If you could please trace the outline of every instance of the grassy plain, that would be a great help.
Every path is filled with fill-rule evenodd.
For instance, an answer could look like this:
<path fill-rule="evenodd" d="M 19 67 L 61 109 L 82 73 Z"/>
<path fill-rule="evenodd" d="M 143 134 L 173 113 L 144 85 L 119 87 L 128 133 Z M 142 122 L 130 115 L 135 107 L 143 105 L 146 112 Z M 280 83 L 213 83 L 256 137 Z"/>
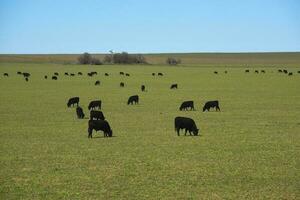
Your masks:
<path fill-rule="evenodd" d="M 300 110 L 300 74 L 295 73 L 300 69 L 295 67 L 287 68 L 295 74 L 290 76 L 277 73 L 278 66 L 254 69 L 266 69 L 266 74 L 253 74 L 254 67 L 249 74 L 244 73 L 245 68 L 227 65 L 227 67 L 198 67 L 197 65 L 172 67 L 158 65 L 146 66 L 87 66 L 54 64 L 0 63 L 0 191 L 0 199 L 193 199 L 299 199 L 299 190 L 300 176 L 299 172 Z M 104 138 L 102 133 L 96 133 L 93 139 L 87 139 L 87 119 L 78 120 L 75 115 L 75 109 L 66 107 L 68 97 L 79 96 L 81 105 L 88 116 L 87 107 L 90 100 L 101 99 L 103 103 L 103 111 L 113 130 L 114 138 Z M 200 129 L 200 137 L 182 136 L 178 137 L 174 130 L 174 120 L 175 116 L 187 116 L 193 118 Z M 204 113 L 200 110 L 206 100 L 220 100 L 221 112 L 208 112 Z M 182 112 L 178 110 L 180 103 L 185 100 L 194 100 L 196 111 Z M 127 97 L 135 94 L 140 95 L 140 105 L 126 106 Z M 26 83 L 22 77 L 16 74 L 18 70 L 32 73 L 30 80 Z M 59 81 L 44 80 L 43 76 L 55 73 L 60 72 Z M 84 76 L 66 77 L 63 72 L 83 72 Z M 98 75 L 92 78 L 86 76 L 88 71 L 98 71 Z M 178 82 L 179 90 L 170 90 L 169 85 Z M 151 72 L 164 72 L 164 77 L 151 76 Z M 147 93 L 140 92 L 140 84 L 146 84 Z M 132 76 L 124 77 L 119 75 L 120 71 L 128 72 Z M 97 87 L 93 85 L 96 80 L 101 80 L 101 86 Z M 3 77 L 3 72 L 9 72 L 10 78 Z M 125 82 L 125 88 L 118 87 L 121 81 Z M 104 76 L 105 71 L 109 73 L 109 77 Z M 218 76 L 212 73 L 218 71 Z"/>

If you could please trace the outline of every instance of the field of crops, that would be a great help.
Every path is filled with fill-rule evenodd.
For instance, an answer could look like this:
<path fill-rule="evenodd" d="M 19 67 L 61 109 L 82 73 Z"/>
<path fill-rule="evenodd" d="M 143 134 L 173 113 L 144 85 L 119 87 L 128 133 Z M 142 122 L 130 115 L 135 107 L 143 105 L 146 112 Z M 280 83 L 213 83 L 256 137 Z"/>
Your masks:
<path fill-rule="evenodd" d="M 299 189 L 300 175 L 299 170 L 300 154 L 299 150 L 300 132 L 300 80 L 299 67 L 286 67 L 294 74 L 290 76 L 277 72 L 278 67 L 254 68 L 249 67 L 251 73 L 245 73 L 245 68 L 234 66 L 211 67 L 185 66 L 171 67 L 158 65 L 144 66 L 89 66 L 52 64 L 0 63 L 0 199 L 144 199 L 299 199 Z M 104 138 L 102 132 L 94 133 L 93 139 L 88 139 L 87 134 L 88 119 L 77 119 L 74 108 L 67 108 L 67 100 L 74 96 L 80 96 L 80 105 L 88 117 L 87 105 L 91 100 L 102 99 L 102 110 L 113 129 L 113 138 Z M 186 116 L 194 119 L 200 131 L 200 136 L 177 136 L 173 126 L 175 116 Z M 202 112 L 202 107 L 207 100 L 219 100 L 221 112 Z M 180 103 L 186 100 L 194 100 L 196 111 L 179 111 Z M 140 96 L 140 104 L 127 106 L 128 97 L 136 94 Z M 32 75 L 27 83 L 16 71 L 28 72 Z M 59 72 L 58 80 L 44 79 L 44 75 L 52 76 L 53 72 Z M 63 76 L 64 72 L 74 73 L 83 72 L 83 76 Z M 86 74 L 91 71 L 97 71 L 98 75 L 89 78 Z M 168 89 L 173 82 L 178 84 L 178 90 Z M 152 76 L 153 72 L 162 72 L 164 77 Z M 130 73 L 130 77 L 120 76 L 119 71 Z M 255 69 L 259 70 L 264 69 L 266 73 L 254 74 Z M 146 87 L 147 92 L 141 92 L 140 87 L 143 83 Z M 101 81 L 100 86 L 93 86 L 96 79 Z M 124 88 L 119 87 L 120 82 L 126 83 Z M 10 77 L 3 77 L 4 72 L 8 73 Z M 103 76 L 106 71 L 110 76 Z"/>

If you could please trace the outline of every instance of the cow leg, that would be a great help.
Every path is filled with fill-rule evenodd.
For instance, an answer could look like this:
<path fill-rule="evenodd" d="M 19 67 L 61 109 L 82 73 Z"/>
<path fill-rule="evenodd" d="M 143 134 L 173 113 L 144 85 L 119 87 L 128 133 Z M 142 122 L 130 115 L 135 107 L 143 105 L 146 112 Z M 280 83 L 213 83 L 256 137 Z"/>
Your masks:
<path fill-rule="evenodd" d="M 220 111 L 220 109 L 218 105 L 216 108 L 216 111 Z"/>
<path fill-rule="evenodd" d="M 176 127 L 177 135 L 180 136 L 180 130 L 181 129 L 177 128 Z"/>

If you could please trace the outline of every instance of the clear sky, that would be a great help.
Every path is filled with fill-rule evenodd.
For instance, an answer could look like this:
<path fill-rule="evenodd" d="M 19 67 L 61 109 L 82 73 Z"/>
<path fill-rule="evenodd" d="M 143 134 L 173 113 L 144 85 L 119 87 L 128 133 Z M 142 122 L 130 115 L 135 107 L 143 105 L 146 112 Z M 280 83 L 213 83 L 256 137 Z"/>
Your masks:
<path fill-rule="evenodd" d="M 300 0 L 0 0 L 0 53 L 80 53 L 84 52 L 97 53 L 105 53 L 112 49 L 116 52 L 122 51 L 146 53 L 169 52 L 225 52 L 280 51 L 300 51 Z"/>

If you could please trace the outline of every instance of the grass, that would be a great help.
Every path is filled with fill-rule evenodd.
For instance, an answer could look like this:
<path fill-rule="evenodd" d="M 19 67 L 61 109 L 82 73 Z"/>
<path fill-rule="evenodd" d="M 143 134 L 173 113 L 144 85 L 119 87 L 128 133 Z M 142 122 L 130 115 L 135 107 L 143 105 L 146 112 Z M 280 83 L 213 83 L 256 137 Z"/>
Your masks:
<path fill-rule="evenodd" d="M 299 169 L 300 95 L 299 91 L 300 79 L 299 68 L 287 68 L 295 74 L 290 76 L 277 73 L 277 67 L 268 67 L 265 74 L 254 74 L 252 68 L 249 74 L 244 73 L 244 68 L 235 67 L 199 67 L 195 65 L 182 67 L 150 66 L 101 66 L 97 67 L 73 65 L 11 63 L 0 63 L 0 70 L 0 170 L 0 199 L 193 199 L 299 199 Z M 75 109 L 66 107 L 68 97 L 79 96 L 84 112 L 88 115 L 87 106 L 90 100 L 101 99 L 103 103 L 103 111 L 113 130 L 114 138 L 103 138 L 103 133 L 95 133 L 93 139 L 87 139 L 87 119 L 78 120 L 75 115 Z M 174 120 L 175 116 L 185 116 L 193 118 L 200 129 L 200 137 L 182 136 L 178 137 L 174 129 Z M 220 100 L 221 112 L 200 112 L 206 100 Z M 194 100 L 196 111 L 179 111 L 180 103 L 185 100 Z M 135 106 L 126 106 L 127 98 L 135 94 L 140 95 L 140 104 Z M 50 75 L 57 71 L 61 74 L 58 81 L 43 80 L 45 74 Z M 32 73 L 30 80 L 26 83 L 22 77 L 16 74 L 18 70 Z M 62 74 L 66 72 L 82 71 L 84 76 L 67 77 Z M 88 71 L 98 71 L 99 75 L 92 78 L 85 76 Z M 179 90 L 169 90 L 171 83 L 178 83 Z M 151 72 L 164 72 L 164 77 L 151 76 Z M 119 75 L 120 71 L 128 72 L 132 76 L 124 77 Z M 145 84 L 147 92 L 140 92 L 140 84 Z M 101 86 L 97 87 L 93 85 L 96 80 L 101 80 Z M 7 71 L 11 76 L 6 78 L 1 75 Z M 125 82 L 125 88 L 118 87 L 121 81 Z M 109 73 L 109 77 L 104 76 L 105 71 Z M 212 73 L 219 70 L 218 76 Z"/>

